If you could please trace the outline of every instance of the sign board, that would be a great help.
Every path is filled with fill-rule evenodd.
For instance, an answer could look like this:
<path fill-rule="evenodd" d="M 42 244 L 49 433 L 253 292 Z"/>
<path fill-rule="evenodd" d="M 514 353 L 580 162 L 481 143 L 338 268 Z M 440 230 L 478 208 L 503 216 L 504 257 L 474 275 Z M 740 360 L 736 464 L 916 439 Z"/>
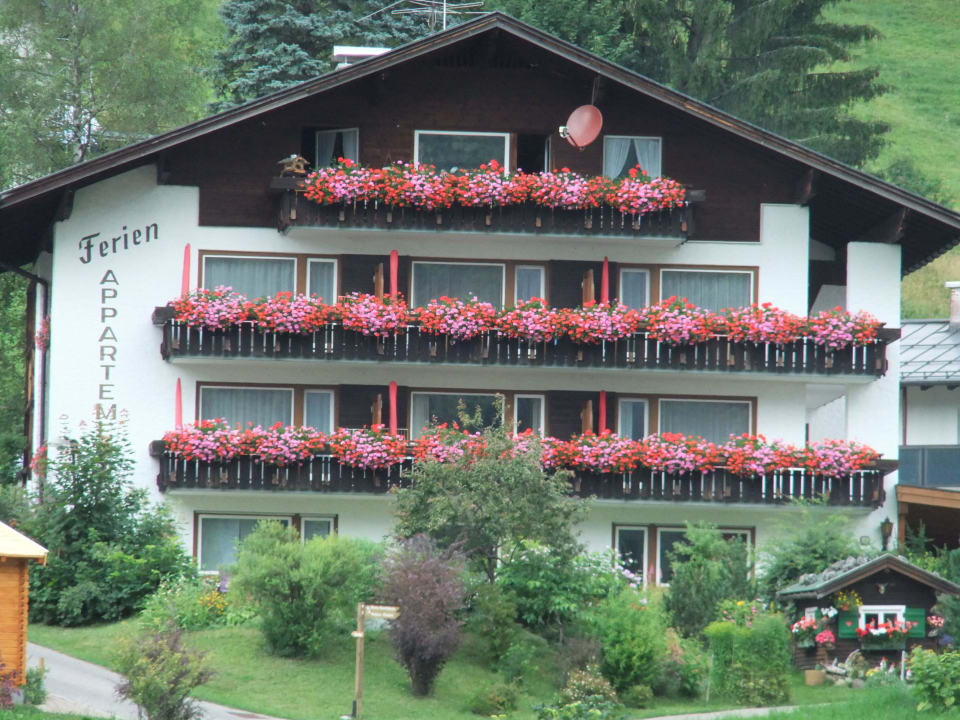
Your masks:
<path fill-rule="evenodd" d="M 370 618 L 389 620 L 395 619 L 400 615 L 398 606 L 380 605 L 374 605 L 359 603 L 357 609 L 357 629 L 350 634 L 356 641 L 355 693 L 351 715 L 341 717 L 349 719 L 360 720 L 362 711 L 362 698 L 364 643 L 365 636 L 364 629 L 365 621 Z"/>
<path fill-rule="evenodd" d="M 364 604 L 364 611 L 367 618 L 371 618 L 391 620 L 397 618 L 399 614 L 399 609 L 397 606 L 379 605 L 374 605 Z"/>

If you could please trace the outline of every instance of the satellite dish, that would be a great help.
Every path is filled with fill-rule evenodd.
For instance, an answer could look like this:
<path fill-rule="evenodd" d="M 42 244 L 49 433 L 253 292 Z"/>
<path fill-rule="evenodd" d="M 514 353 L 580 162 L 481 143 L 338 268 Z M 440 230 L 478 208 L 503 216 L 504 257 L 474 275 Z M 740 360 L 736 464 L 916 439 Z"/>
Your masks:
<path fill-rule="evenodd" d="M 598 108 L 592 105 L 583 105 L 574 110 L 565 125 L 559 128 L 559 134 L 580 151 L 596 139 L 602 127 L 603 120 L 602 115 Z"/>

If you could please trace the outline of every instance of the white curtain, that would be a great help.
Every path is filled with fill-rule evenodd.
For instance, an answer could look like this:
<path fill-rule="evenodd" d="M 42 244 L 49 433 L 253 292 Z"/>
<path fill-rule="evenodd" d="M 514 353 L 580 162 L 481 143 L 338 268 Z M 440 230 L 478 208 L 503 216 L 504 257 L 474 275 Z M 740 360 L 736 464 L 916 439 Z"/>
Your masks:
<path fill-rule="evenodd" d="M 645 436 L 646 432 L 645 423 L 646 401 L 638 400 L 621 400 L 619 407 L 619 423 L 618 434 L 622 437 L 636 440 L 641 439 Z"/>
<path fill-rule="evenodd" d="M 661 175 L 661 163 L 660 138 L 632 138 L 633 147 L 636 157 L 636 161 L 651 179 Z"/>
<path fill-rule="evenodd" d="M 442 296 L 464 299 L 475 295 L 479 300 L 489 302 L 499 309 L 502 305 L 503 267 L 499 265 L 473 265 L 461 263 L 426 263 L 416 262 L 413 267 L 413 282 L 412 305 L 420 307 Z"/>
<path fill-rule="evenodd" d="M 201 419 L 211 419 L 224 418 L 231 428 L 239 423 L 244 428 L 248 422 L 267 428 L 278 422 L 287 425 L 292 424 L 292 390 L 284 389 L 205 387 L 201 389 Z"/>
<path fill-rule="evenodd" d="M 661 298 L 668 298 L 672 296 L 686 299 L 697 306 L 714 311 L 747 306 L 752 303 L 751 275 L 747 273 L 683 271 L 663 270 L 661 278 Z"/>
<path fill-rule="evenodd" d="M 259 297 L 271 297 L 282 291 L 295 291 L 295 259 L 271 259 L 206 256 L 204 260 L 204 287 L 211 289 L 221 286 L 228 286 L 252 299 Z"/>
<path fill-rule="evenodd" d="M 333 159 L 333 155 L 338 133 L 337 131 L 320 131 L 316 133 L 316 168 L 331 166 Z"/>
<path fill-rule="evenodd" d="M 244 540 L 255 528 L 261 518 L 226 518 L 203 517 L 199 520 L 201 524 L 200 571 L 216 571 L 232 565 L 236 562 L 236 551 L 238 544 Z M 281 524 L 285 526 L 289 524 L 288 519 L 280 519 Z"/>
<path fill-rule="evenodd" d="M 543 268 L 537 267 L 518 267 L 516 270 L 515 296 L 517 301 L 528 300 L 534 297 L 543 297 Z"/>
<path fill-rule="evenodd" d="M 342 137 L 343 157 L 357 162 L 359 161 L 358 152 L 358 130 L 347 130 L 342 132 Z"/>
<path fill-rule="evenodd" d="M 335 280 L 335 263 L 331 261 L 310 260 L 308 264 L 308 293 L 312 295 L 318 295 L 327 303 L 336 303 Z"/>
<path fill-rule="evenodd" d="M 305 396 L 305 424 L 321 432 L 332 432 L 332 392 L 326 391 L 306 391 Z"/>
<path fill-rule="evenodd" d="M 731 435 L 740 435 L 750 431 L 750 405 L 745 402 L 729 402 L 661 400 L 659 433 L 680 433 L 690 436 L 699 436 L 716 443 L 725 443 Z"/>
<path fill-rule="evenodd" d="M 615 179 L 627 170 L 625 167 L 631 148 L 631 138 L 625 137 L 604 137 L 604 155 L 603 172 L 604 176 Z"/>
<path fill-rule="evenodd" d="M 634 308 L 641 308 L 647 305 L 647 285 L 648 273 L 644 270 L 632 270 L 622 269 L 620 275 L 619 302 Z"/>
<path fill-rule="evenodd" d="M 535 433 L 542 434 L 542 404 L 543 400 L 541 397 L 521 396 L 516 398 L 516 408 L 517 432 L 521 432 L 528 429 L 532 429 Z"/>

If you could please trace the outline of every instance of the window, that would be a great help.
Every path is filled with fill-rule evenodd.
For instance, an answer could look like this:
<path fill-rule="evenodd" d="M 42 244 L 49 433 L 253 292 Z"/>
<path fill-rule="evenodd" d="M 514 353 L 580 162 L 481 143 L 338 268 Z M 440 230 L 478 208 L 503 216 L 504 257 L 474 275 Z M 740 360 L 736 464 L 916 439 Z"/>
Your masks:
<path fill-rule="evenodd" d="M 647 528 L 640 526 L 615 526 L 615 551 L 622 565 L 632 572 L 646 578 L 646 540 Z"/>
<path fill-rule="evenodd" d="M 316 295 L 322 298 L 326 303 L 331 304 L 335 303 L 337 299 L 336 288 L 336 260 L 309 259 L 307 263 L 307 286 L 306 291 L 308 295 Z"/>
<path fill-rule="evenodd" d="M 662 399 L 659 404 L 659 432 L 680 433 L 691 436 L 699 436 L 714 443 L 724 443 L 729 440 L 729 435 L 740 435 L 751 431 L 751 404 L 747 401 L 727 401 Z"/>
<path fill-rule="evenodd" d="M 635 308 L 640 308 L 649 304 L 649 274 L 648 270 L 620 269 L 619 298 L 620 303 Z"/>
<path fill-rule="evenodd" d="M 863 630 L 869 624 L 874 623 L 878 625 L 885 622 L 904 621 L 904 614 L 907 608 L 902 605 L 861 605 L 859 608 L 859 614 L 858 627 Z"/>
<path fill-rule="evenodd" d="M 219 286 L 228 286 L 250 298 L 273 296 L 282 291 L 296 292 L 296 258 L 241 257 L 214 255 L 204 255 L 203 260 L 203 286 L 208 289 L 213 289 Z"/>
<path fill-rule="evenodd" d="M 341 157 L 359 162 L 358 147 L 358 128 L 353 128 L 316 131 L 316 157 L 315 168 L 327 167 L 336 163 L 337 159 Z"/>
<path fill-rule="evenodd" d="M 236 562 L 236 550 L 238 543 L 245 539 L 253 530 L 260 520 L 278 520 L 285 526 L 289 526 L 290 517 L 240 516 L 199 516 L 198 521 L 199 536 L 197 544 L 199 552 L 198 565 L 201 572 L 215 572 Z"/>
<path fill-rule="evenodd" d="M 487 427 L 495 422 L 497 410 L 497 397 L 492 394 L 440 393 L 413 392 L 411 396 L 411 437 L 416 439 L 431 422 L 452 424 L 459 421 L 458 403 L 462 400 L 467 413 L 472 415 L 479 406 L 483 423 Z"/>
<path fill-rule="evenodd" d="M 898 480 L 899 484 L 935 487 L 955 487 L 960 485 L 960 446 L 928 446 L 914 445 L 900 447 L 899 458 Z"/>
<path fill-rule="evenodd" d="M 636 440 L 641 439 L 647 434 L 647 424 L 648 405 L 647 400 L 619 399 L 619 413 L 618 434 L 622 437 Z"/>
<path fill-rule="evenodd" d="M 305 542 L 316 537 L 328 537 L 334 530 L 334 519 L 331 517 L 314 517 L 310 518 L 301 518 L 301 539 Z"/>
<path fill-rule="evenodd" d="M 496 308 L 502 308 L 504 301 L 504 264 L 480 264 L 429 262 L 413 262 L 411 303 L 415 308 L 427 305 L 430 300 L 444 296 L 463 299 L 474 296 L 483 301 L 492 303 Z"/>
<path fill-rule="evenodd" d="M 521 395 L 517 394 L 514 401 L 514 412 L 515 428 L 517 432 L 522 432 L 528 429 L 532 429 L 534 433 L 543 435 L 544 429 L 544 397 L 540 395 Z"/>
<path fill-rule="evenodd" d="M 200 420 L 224 418 L 229 426 L 241 425 L 245 427 L 249 422 L 266 428 L 278 422 L 287 425 L 292 424 L 293 412 L 293 390 L 288 388 L 259 388 L 205 386 L 200 389 Z"/>
<path fill-rule="evenodd" d="M 811 620 L 816 620 L 819 609 L 817 606 L 804 608 L 804 619 Z"/>
<path fill-rule="evenodd" d="M 516 267 L 515 272 L 515 294 L 514 301 L 517 303 L 534 298 L 545 298 L 544 285 L 544 268 L 540 266 L 527 266 L 521 265 Z"/>
<path fill-rule="evenodd" d="M 661 173 L 661 137 L 645 137 L 608 135 L 604 137 L 603 152 L 603 174 L 607 177 L 614 179 L 624 177 L 629 170 L 639 164 L 644 171 L 652 178 L 659 177 Z"/>
<path fill-rule="evenodd" d="M 672 576 L 672 554 L 677 544 L 684 542 L 686 530 L 678 528 L 674 529 L 659 528 L 657 540 L 657 572 L 658 584 L 668 585 Z M 750 545 L 750 531 L 741 529 L 725 529 L 721 528 L 720 532 L 725 540 L 739 539 Z"/>
<path fill-rule="evenodd" d="M 414 154 L 415 162 L 434 166 L 441 170 L 451 170 L 455 168 L 476 168 L 492 159 L 496 160 L 509 170 L 509 133 L 445 131 L 427 131 L 417 130 L 414 136 Z"/>
<path fill-rule="evenodd" d="M 332 432 L 334 422 L 333 415 L 334 407 L 332 391 L 323 391 L 312 390 L 304 392 L 304 424 L 319 431 L 327 433 Z"/>
<path fill-rule="evenodd" d="M 749 306 L 753 301 L 753 273 L 748 271 L 730 271 L 661 270 L 661 298 L 665 299 L 670 297 L 685 298 L 692 304 L 714 311 L 718 311 L 728 308 Z"/>

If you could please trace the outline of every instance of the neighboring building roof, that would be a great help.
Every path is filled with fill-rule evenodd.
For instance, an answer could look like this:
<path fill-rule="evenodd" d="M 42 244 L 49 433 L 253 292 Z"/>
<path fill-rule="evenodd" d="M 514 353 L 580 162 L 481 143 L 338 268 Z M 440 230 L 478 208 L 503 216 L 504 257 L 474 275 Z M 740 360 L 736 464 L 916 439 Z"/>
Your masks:
<path fill-rule="evenodd" d="M 796 583 L 779 592 L 778 597 L 785 599 L 818 599 L 830 595 L 878 572 L 885 570 L 892 570 L 933 588 L 938 592 L 954 595 L 960 594 L 960 587 L 933 573 L 927 571 L 911 563 L 902 557 L 891 553 L 886 553 L 872 559 L 865 557 L 849 557 L 833 564 L 820 573 L 807 574 L 800 577 Z"/>
<path fill-rule="evenodd" d="M 900 384 L 909 385 L 960 384 L 960 328 L 951 328 L 948 320 L 904 320 L 901 327 L 900 350 Z"/>
<path fill-rule="evenodd" d="M 0 558 L 20 558 L 35 559 L 45 563 L 48 552 L 45 548 L 9 526 L 0 521 Z"/>
<path fill-rule="evenodd" d="M 960 242 L 960 214 L 730 115 L 497 11 L 410 43 L 392 51 L 296 85 L 169 132 L 101 156 L 0 193 L 0 261 L 19 264 L 34 259 L 45 239 L 46 230 L 57 214 L 65 192 L 156 159 L 158 154 L 169 148 L 360 79 L 487 32 L 503 32 L 546 51 L 803 165 L 811 173 L 808 184 L 817 190 L 806 193 L 803 201 L 811 206 L 811 236 L 820 241 L 842 243 L 860 238 L 875 239 L 880 235 L 904 246 L 904 273 L 920 267 Z"/>

